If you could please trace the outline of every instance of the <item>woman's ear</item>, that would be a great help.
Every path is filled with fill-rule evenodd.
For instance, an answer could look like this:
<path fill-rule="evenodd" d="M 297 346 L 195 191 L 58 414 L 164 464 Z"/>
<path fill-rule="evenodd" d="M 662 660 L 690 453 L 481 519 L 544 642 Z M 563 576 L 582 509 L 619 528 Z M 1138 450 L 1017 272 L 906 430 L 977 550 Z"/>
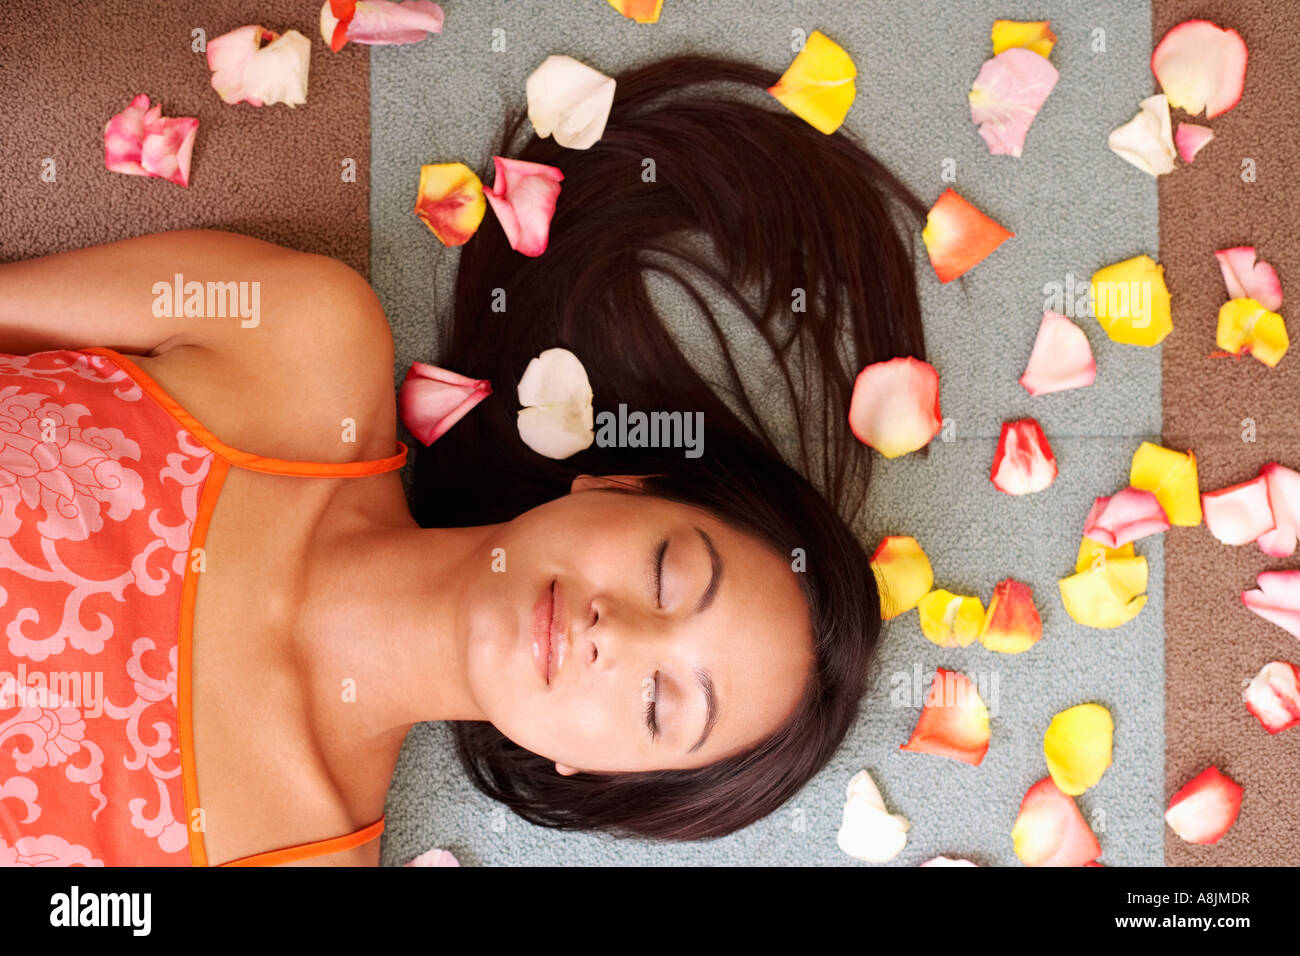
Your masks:
<path fill-rule="evenodd" d="M 561 775 L 567 776 L 572 775 L 578 772 L 577 769 L 561 763 L 556 762 L 556 771 Z"/>
<path fill-rule="evenodd" d="M 619 475 L 595 476 L 583 474 L 574 478 L 571 484 L 571 493 L 601 488 L 634 486 L 639 489 L 643 487 L 645 476 L 637 475 Z"/>

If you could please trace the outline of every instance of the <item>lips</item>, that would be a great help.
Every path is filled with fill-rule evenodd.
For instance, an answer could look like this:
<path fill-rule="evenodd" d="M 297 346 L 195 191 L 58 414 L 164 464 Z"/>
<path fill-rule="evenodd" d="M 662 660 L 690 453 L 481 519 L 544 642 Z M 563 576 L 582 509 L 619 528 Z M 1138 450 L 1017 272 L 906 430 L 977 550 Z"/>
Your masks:
<path fill-rule="evenodd" d="M 535 666 L 543 680 L 549 685 L 562 665 L 567 648 L 567 627 L 564 597 L 557 580 L 552 580 L 534 605 L 531 648 Z"/>

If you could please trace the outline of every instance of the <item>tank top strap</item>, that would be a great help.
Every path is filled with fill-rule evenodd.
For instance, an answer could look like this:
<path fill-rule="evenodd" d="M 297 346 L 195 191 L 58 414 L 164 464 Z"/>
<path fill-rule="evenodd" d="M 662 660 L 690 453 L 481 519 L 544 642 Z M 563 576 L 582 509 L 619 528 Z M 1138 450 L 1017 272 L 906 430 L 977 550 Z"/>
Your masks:
<path fill-rule="evenodd" d="M 329 839 L 257 854 L 218 864 L 222 867 L 242 867 L 282 865 L 346 850 L 362 845 L 380 836 L 384 830 L 385 818 L 381 817 L 377 822 L 353 833 Z"/>
<path fill-rule="evenodd" d="M 405 463 L 409 448 L 401 440 L 396 440 L 398 450 L 390 456 L 379 459 L 334 463 L 283 459 L 255 454 L 235 448 L 219 439 L 190 413 L 129 357 L 108 347 L 90 347 L 75 351 L 102 356 L 117 365 L 180 425 L 211 451 L 231 464 L 244 469 L 273 474 L 308 477 L 361 477 L 400 469 Z"/>

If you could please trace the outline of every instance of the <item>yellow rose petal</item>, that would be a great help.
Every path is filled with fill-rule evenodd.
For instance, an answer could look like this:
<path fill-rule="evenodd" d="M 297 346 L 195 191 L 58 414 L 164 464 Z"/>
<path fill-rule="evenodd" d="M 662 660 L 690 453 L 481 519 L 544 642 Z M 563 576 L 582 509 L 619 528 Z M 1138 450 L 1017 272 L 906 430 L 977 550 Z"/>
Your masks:
<path fill-rule="evenodd" d="M 1047 59 L 1058 37 L 1049 29 L 1050 21 L 1025 22 L 1008 20 L 995 20 L 992 28 L 991 35 L 994 56 L 1011 47 L 1023 47 Z"/>
<path fill-rule="evenodd" d="M 982 627 L 985 615 L 983 604 L 978 597 L 960 596 L 943 589 L 937 589 L 922 597 L 918 604 L 920 622 L 923 634 L 936 645 L 947 647 L 966 647 L 977 638 Z"/>
<path fill-rule="evenodd" d="M 1289 347 L 1289 338 L 1282 316 L 1267 309 L 1253 298 L 1239 298 L 1230 300 L 1221 307 L 1218 318 L 1216 341 L 1220 348 L 1235 354 L 1243 354 L 1243 349 L 1269 367 L 1276 366 Z"/>
<path fill-rule="evenodd" d="M 1146 594 L 1133 595 L 1131 578 L 1135 578 L 1137 568 L 1129 568 L 1129 577 L 1122 577 L 1098 569 L 1077 573 L 1058 582 L 1064 606 L 1072 619 L 1085 626 L 1106 629 L 1118 627 L 1135 617 L 1146 603 Z M 1137 558 L 1142 564 L 1137 567 L 1145 568 L 1145 558 Z M 1113 559 L 1120 562 L 1131 559 Z"/>
<path fill-rule="evenodd" d="M 871 557 L 871 565 L 880 593 L 882 619 L 888 620 L 916 607 L 921 598 L 933 588 L 933 575 L 930 562 L 916 540 L 909 536 L 886 536 Z"/>
<path fill-rule="evenodd" d="M 1091 281 L 1094 310 L 1098 321 L 1113 341 L 1140 346 L 1154 346 L 1163 340 L 1172 330 L 1169 293 L 1163 279 L 1163 268 L 1146 255 L 1139 256 L 1105 267 L 1094 274 Z"/>
<path fill-rule="evenodd" d="M 1092 702 L 1069 708 L 1054 717 L 1044 736 L 1044 753 L 1050 775 L 1061 791 L 1070 795 L 1079 795 L 1098 782 L 1112 760 L 1113 723 L 1109 710 Z"/>
<path fill-rule="evenodd" d="M 833 133 L 841 126 L 856 96 L 856 67 L 846 51 L 818 30 L 813 30 L 802 49 L 776 84 L 767 89 L 775 98 L 794 113 L 825 134 Z"/>
<path fill-rule="evenodd" d="M 1133 455 L 1130 471 L 1130 486 L 1154 493 L 1171 525 L 1196 526 L 1202 522 L 1202 513 L 1195 455 L 1190 450 L 1185 453 L 1166 448 L 1144 441 Z"/>

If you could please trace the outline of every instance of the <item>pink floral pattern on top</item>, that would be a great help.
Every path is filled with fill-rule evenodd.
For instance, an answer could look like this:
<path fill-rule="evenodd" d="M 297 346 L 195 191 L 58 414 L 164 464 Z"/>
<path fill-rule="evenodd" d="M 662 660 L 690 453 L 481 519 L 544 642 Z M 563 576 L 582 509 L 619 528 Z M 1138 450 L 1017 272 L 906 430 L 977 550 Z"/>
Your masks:
<path fill-rule="evenodd" d="M 178 721 L 178 628 L 183 583 L 202 490 L 215 454 L 167 413 L 124 370 L 102 355 L 73 350 L 51 350 L 27 356 L 0 355 L 0 866 L 85 865 L 190 865 Z"/>

